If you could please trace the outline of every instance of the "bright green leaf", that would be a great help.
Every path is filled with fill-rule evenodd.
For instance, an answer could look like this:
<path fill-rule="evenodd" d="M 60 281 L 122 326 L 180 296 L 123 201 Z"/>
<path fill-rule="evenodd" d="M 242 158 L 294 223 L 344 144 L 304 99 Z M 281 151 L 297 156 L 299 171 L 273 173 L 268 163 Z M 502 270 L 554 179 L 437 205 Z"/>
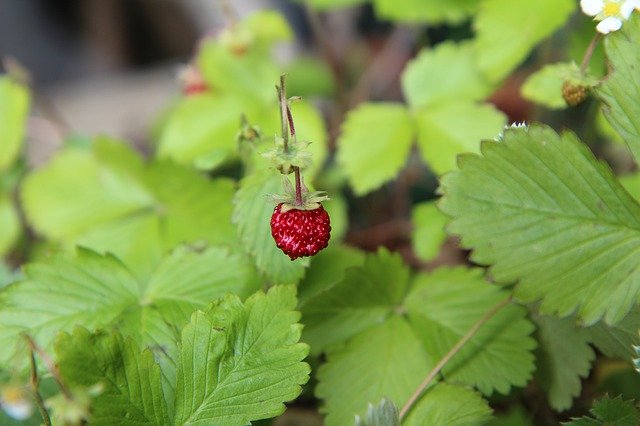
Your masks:
<path fill-rule="evenodd" d="M 214 304 L 207 312 L 195 312 L 182 334 L 176 391 L 176 424 L 205 425 L 245 425 L 254 420 L 273 417 L 282 413 L 285 408 L 283 403 L 294 399 L 301 393 L 301 386 L 308 381 L 310 369 L 308 365 L 302 361 L 308 353 L 308 346 L 298 343 L 302 326 L 298 322 L 300 314 L 292 310 L 296 307 L 295 287 L 273 287 L 267 294 L 258 293 L 250 297 L 244 304 L 235 296 L 228 296 Z"/>
<path fill-rule="evenodd" d="M 355 426 L 400 426 L 399 411 L 398 409 L 392 401 L 385 397 L 376 405 L 369 404 L 365 417 L 356 416 L 355 422 Z"/>
<path fill-rule="evenodd" d="M 630 19 L 626 21 L 621 30 L 607 36 L 604 41 L 609 66 L 611 71 L 597 92 L 604 102 L 603 110 L 606 117 L 613 126 L 621 135 L 627 143 L 637 163 L 640 162 L 640 105 L 637 101 L 640 96 L 640 75 L 638 71 L 640 67 L 640 46 L 637 42 L 640 38 L 640 17 L 638 13 L 633 13 Z"/>
<path fill-rule="evenodd" d="M 294 1 L 307 3 L 316 9 L 321 10 L 325 10 L 337 8 L 353 6 L 361 4 L 366 2 L 369 0 L 296 0 Z"/>
<path fill-rule="evenodd" d="M 71 335 L 62 333 L 55 342 L 56 361 L 61 375 L 65 383 L 72 388 L 81 387 L 89 388 L 97 384 L 101 386 L 101 392 L 92 398 L 90 424 L 107 426 L 117 424 L 156 425 L 170 425 L 169 412 L 162 389 L 160 368 L 154 361 L 152 353 L 148 350 L 141 351 L 135 340 L 123 338 L 120 334 L 109 335 L 104 333 L 92 334 L 81 328 L 76 328 Z"/>
<path fill-rule="evenodd" d="M 442 245 L 447 237 L 445 230 L 445 226 L 449 219 L 436 206 L 434 202 L 424 202 L 414 206 L 411 217 L 414 227 L 412 238 L 413 248 L 417 256 L 424 261 L 429 261 L 434 259 L 438 254 Z"/>
<path fill-rule="evenodd" d="M 254 258 L 257 267 L 273 284 L 290 284 L 297 283 L 302 277 L 309 263 L 309 259 L 300 259 L 293 261 L 278 248 L 271 235 L 270 220 L 275 205 L 269 200 L 268 195 L 282 192 L 282 176 L 270 173 L 255 173 L 246 177 L 242 181 L 234 199 L 234 208 L 233 219 L 237 226 L 239 237 L 248 253 Z"/>
<path fill-rule="evenodd" d="M 555 313 L 566 316 L 575 311 L 584 323 L 592 324 L 604 316 L 609 324 L 619 322 L 637 301 L 640 293 L 640 207 L 622 187 L 606 164 L 597 161 L 587 147 L 569 132 L 559 135 L 546 126 L 536 125 L 531 127 L 506 130 L 502 142 L 487 142 L 482 145 L 482 156 L 468 155 L 460 158 L 460 170 L 442 178 L 441 192 L 445 194 L 440 206 L 445 213 L 454 217 L 448 230 L 462 236 L 462 246 L 474 249 L 472 257 L 476 263 L 493 265 L 490 273 L 497 282 L 506 283 L 519 282 L 515 290 L 516 297 L 523 301 L 543 300 L 539 308 L 543 314 Z"/>
<path fill-rule="evenodd" d="M 21 233 L 21 222 L 17 211 L 10 198 L 0 193 L 0 256 L 2 256 L 8 252 L 14 245 Z"/>
<path fill-rule="evenodd" d="M 398 316 L 394 317 L 359 334 L 341 347 L 328 353 L 328 361 L 319 368 L 318 375 L 319 384 L 316 389 L 316 395 L 325 401 L 321 411 L 328 414 L 324 422 L 328 426 L 338 426 L 353 424 L 356 415 L 365 413 L 369 401 L 378 401 L 383 397 L 387 397 L 398 406 L 404 404 L 426 375 L 432 365 L 421 344 L 405 320 Z"/>
<path fill-rule="evenodd" d="M 473 46 L 470 42 L 461 43 L 445 42 L 432 49 L 425 49 L 405 67 L 402 77 L 403 94 L 411 107 L 418 108 L 449 101 L 468 101 L 481 100 L 489 94 L 492 87 L 475 67 Z M 440 3 L 445 7 L 449 7 L 450 2 Z"/>
<path fill-rule="evenodd" d="M 402 22 L 435 24 L 444 22 L 451 23 L 459 23 L 473 14 L 478 8 L 480 0 L 449 0 L 445 2 L 438 0 L 405 0 L 401 1 L 387 0 L 374 0 L 375 9 L 378 15 L 385 19 Z"/>
<path fill-rule="evenodd" d="M 529 77 L 522 87 L 521 92 L 524 98 L 552 109 L 562 109 L 568 107 L 562 95 L 562 87 L 568 73 L 571 68 L 575 67 L 575 63 L 557 63 L 555 64 L 547 65 Z"/>
<path fill-rule="evenodd" d="M 342 280 L 328 291 L 320 293 L 303 307 L 303 313 L 305 326 L 303 340 L 311 345 L 312 353 L 319 353 L 332 345 L 343 342 L 355 335 L 387 319 L 401 302 L 406 292 L 409 273 L 400 256 L 382 249 L 375 255 L 368 255 L 362 266 L 347 269 Z"/>
<path fill-rule="evenodd" d="M 482 5 L 474 23 L 477 32 L 476 51 L 477 66 L 491 82 L 499 82 L 514 68 L 528 56 L 530 50 L 543 39 L 563 25 L 576 8 L 576 2 L 572 0 L 485 0 Z"/>
<path fill-rule="evenodd" d="M 585 417 L 574 419 L 565 425 L 569 426 L 637 426 L 640 422 L 640 413 L 632 401 L 625 401 L 620 397 L 613 398 L 606 396 L 596 402 L 591 410 L 593 417 Z"/>
<path fill-rule="evenodd" d="M 331 96 L 335 91 L 335 84 L 332 72 L 328 64 L 318 57 L 312 56 L 303 56 L 294 58 L 292 62 L 287 65 L 287 91 L 293 95 L 305 97 L 324 96 Z"/>
<path fill-rule="evenodd" d="M 22 146 L 27 116 L 29 111 L 30 99 L 30 95 L 26 87 L 16 82 L 10 77 L 4 75 L 0 77 L 0 129 L 3 129 L 0 133 L 0 171 L 4 171 L 11 166 L 17 157 Z"/>
<path fill-rule="evenodd" d="M 284 16 L 276 10 L 258 10 L 245 18 L 238 24 L 253 34 L 254 42 L 264 44 L 267 48 L 278 42 L 288 41 L 292 39 L 293 35 L 292 30 Z"/>
<path fill-rule="evenodd" d="M 494 306 L 508 297 L 508 293 L 484 280 L 483 271 L 477 269 L 457 268 L 453 269 L 441 268 L 429 274 L 419 274 L 405 304 L 413 327 L 432 359 L 440 359 Z M 443 368 L 442 373 L 447 382 L 475 385 L 482 393 L 489 395 L 495 390 L 506 394 L 512 386 L 525 386 L 534 370 L 534 358 L 532 352 L 536 342 L 530 337 L 534 327 L 526 318 L 526 309 L 510 304 L 499 310 Z"/>
<path fill-rule="evenodd" d="M 596 355 L 589 345 L 589 337 L 587 331 L 576 326 L 572 318 L 561 319 L 547 316 L 538 316 L 536 320 L 538 332 L 537 334 L 539 345 L 536 355 L 537 361 L 537 376 L 539 384 L 546 394 L 550 404 L 555 410 L 562 411 L 569 409 L 573 404 L 573 398 L 579 396 L 581 391 L 581 379 L 587 377 Z"/>
<path fill-rule="evenodd" d="M 492 411 L 487 402 L 478 393 L 464 387 L 445 384 L 438 384 L 424 394 L 410 412 L 403 426 L 419 426 L 423 425 L 436 426 L 457 426 L 480 425 L 491 419 Z"/>
<path fill-rule="evenodd" d="M 608 357 L 628 360 L 628 359 L 636 354 L 632 347 L 640 344 L 640 338 L 639 334 L 640 326 L 640 307 L 635 306 L 621 321 L 614 325 L 608 325 L 601 321 L 585 330 L 588 336 L 589 341 L 595 345 L 602 353 Z"/>
<path fill-rule="evenodd" d="M 439 104 L 417 112 L 416 117 L 418 129 L 418 141 L 423 159 L 436 174 L 440 175 L 455 168 L 457 155 L 466 152 L 479 152 L 481 140 L 494 138 L 503 128 L 506 122 L 506 118 L 504 114 L 488 104 L 479 105 L 467 102 L 455 102 Z"/>
<path fill-rule="evenodd" d="M 369 103 L 360 105 L 354 110 L 350 112 L 343 126 L 342 133 L 338 141 L 338 150 L 337 159 L 344 171 L 354 192 L 358 195 L 363 195 L 378 188 L 383 184 L 393 179 L 404 165 L 413 141 L 414 133 L 412 119 L 403 105 L 391 103 Z"/>

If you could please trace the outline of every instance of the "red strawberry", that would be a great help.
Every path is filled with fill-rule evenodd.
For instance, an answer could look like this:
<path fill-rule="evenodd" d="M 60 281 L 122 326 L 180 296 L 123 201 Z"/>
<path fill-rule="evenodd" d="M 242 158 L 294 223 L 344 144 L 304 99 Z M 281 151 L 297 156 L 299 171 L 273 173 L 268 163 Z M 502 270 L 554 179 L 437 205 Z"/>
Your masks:
<path fill-rule="evenodd" d="M 284 203 L 280 203 L 275 208 L 271 220 L 271 229 L 272 235 L 278 247 L 293 260 L 299 257 L 312 256 L 316 254 L 321 250 L 327 247 L 331 232 L 330 219 L 328 214 L 321 205 L 313 210 L 286 209 L 283 213 L 282 208 Z"/>

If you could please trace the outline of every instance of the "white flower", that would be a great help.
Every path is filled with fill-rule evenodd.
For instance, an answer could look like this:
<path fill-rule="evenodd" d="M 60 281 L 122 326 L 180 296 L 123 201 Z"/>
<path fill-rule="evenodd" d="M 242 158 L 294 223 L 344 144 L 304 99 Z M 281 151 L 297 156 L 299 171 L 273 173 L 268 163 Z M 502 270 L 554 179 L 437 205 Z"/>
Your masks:
<path fill-rule="evenodd" d="M 11 417 L 17 420 L 24 420 L 30 417 L 33 412 L 33 406 L 26 391 L 20 386 L 12 384 L 3 386 L 0 390 L 0 407 Z"/>
<path fill-rule="evenodd" d="M 601 33 L 606 34 L 610 32 L 619 30 L 621 28 L 623 21 L 628 19 L 635 8 L 640 8 L 640 0 L 581 0 L 580 3 L 582 10 L 587 16 L 593 16 L 596 20 L 600 21 L 596 27 L 597 31 Z"/>

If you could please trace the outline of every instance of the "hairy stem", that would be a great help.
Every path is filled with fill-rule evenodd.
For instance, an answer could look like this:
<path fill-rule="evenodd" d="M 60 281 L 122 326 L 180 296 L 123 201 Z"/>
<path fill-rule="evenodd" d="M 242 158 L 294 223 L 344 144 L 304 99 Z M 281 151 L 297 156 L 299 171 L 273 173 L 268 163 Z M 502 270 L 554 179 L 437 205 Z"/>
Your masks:
<path fill-rule="evenodd" d="M 278 94 L 281 117 L 280 116 L 281 124 L 281 134 L 283 139 L 284 145 L 284 153 L 288 152 L 288 144 L 289 138 L 288 123 L 287 110 L 288 108 L 286 96 L 286 87 L 285 82 L 286 76 L 281 74 L 280 79 L 280 86 L 277 86 L 277 90 Z"/>
<path fill-rule="evenodd" d="M 39 380 L 35 358 L 34 350 L 32 348 L 30 351 L 30 361 L 31 369 L 30 380 L 30 384 L 35 401 L 45 426 L 50 426 L 52 425 L 50 417 L 45 405 L 44 401 L 39 391 Z"/>
<path fill-rule="evenodd" d="M 424 391 L 445 366 L 461 349 L 479 330 L 482 326 L 511 301 L 511 297 L 508 297 L 495 305 L 480 318 L 467 332 L 450 350 L 427 375 L 423 381 L 402 408 L 399 415 L 401 420 L 406 415 Z"/>
<path fill-rule="evenodd" d="M 586 71 L 589 64 L 590 60 L 593 55 L 595 48 L 602 37 L 601 33 L 597 32 L 591 41 L 585 52 L 580 68 L 581 73 L 584 74 Z"/>
<path fill-rule="evenodd" d="M 31 336 L 25 334 L 24 337 L 28 344 L 31 351 L 37 353 L 38 355 L 44 363 L 47 369 L 55 381 L 59 388 L 66 398 L 70 399 L 74 398 L 71 392 L 63 382 L 59 372 L 55 364 L 44 350 L 38 346 Z"/>

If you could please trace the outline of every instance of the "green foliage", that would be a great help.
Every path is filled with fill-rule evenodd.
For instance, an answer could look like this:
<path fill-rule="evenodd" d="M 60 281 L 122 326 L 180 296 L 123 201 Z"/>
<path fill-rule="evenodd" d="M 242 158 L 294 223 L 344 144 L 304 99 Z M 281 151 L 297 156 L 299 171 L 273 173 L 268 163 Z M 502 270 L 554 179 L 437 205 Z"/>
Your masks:
<path fill-rule="evenodd" d="M 266 294 L 256 293 L 243 304 L 238 297 L 230 295 L 218 300 L 205 311 L 196 311 L 182 331 L 179 348 L 177 376 L 173 385 L 176 390 L 175 399 L 163 393 L 160 366 L 155 363 L 152 352 L 147 349 L 141 352 L 135 341 L 117 334 L 110 335 L 102 332 L 92 334 L 78 327 L 71 335 L 63 334 L 57 339 L 55 347 L 61 376 L 74 388 L 101 385 L 101 391 L 91 401 L 90 424 L 114 424 L 126 419 L 127 424 L 151 424 L 155 425 L 190 424 L 245 425 L 251 421 L 280 414 L 284 409 L 283 403 L 295 398 L 308 378 L 309 366 L 303 362 L 308 350 L 305 344 L 297 343 L 300 336 L 299 314 L 292 310 L 296 304 L 295 289 L 291 287 L 275 287 Z"/>
<path fill-rule="evenodd" d="M 0 136 L 0 172 L 4 171 L 12 165 L 18 156 L 22 146 L 24 134 L 24 129 L 30 104 L 30 95 L 26 87 L 15 81 L 10 76 L 2 75 L 0 78 L 0 129 L 2 129 Z"/>
<path fill-rule="evenodd" d="M 530 76 L 522 87 L 521 91 L 523 96 L 529 100 L 553 109 L 559 109 L 566 108 L 567 105 L 562 95 L 562 87 L 567 75 L 573 68 L 577 68 L 574 63 L 555 63 L 557 64 L 546 65 L 540 70 Z"/>
<path fill-rule="evenodd" d="M 370 103 L 361 105 L 356 109 L 350 112 L 343 126 L 342 134 L 338 142 L 339 148 L 337 159 L 344 171 L 354 192 L 358 195 L 363 195 L 377 188 L 393 178 L 404 165 L 413 141 L 414 132 L 412 120 L 406 109 L 401 104 L 385 103 Z"/>
<path fill-rule="evenodd" d="M 541 387 L 546 391 L 549 403 L 555 410 L 562 411 L 569 409 L 572 405 L 573 399 L 579 395 L 581 390 L 581 379 L 586 377 L 591 369 L 591 365 L 595 358 L 595 354 L 589 344 L 589 334 L 585 329 L 577 328 L 571 318 L 560 319 L 553 317 L 540 316 L 536 318 L 538 332 L 537 336 L 540 343 L 536 356 L 537 360 L 537 377 Z"/>
<path fill-rule="evenodd" d="M 447 236 L 444 228 L 449 219 L 436 207 L 435 202 L 426 202 L 415 205 L 412 212 L 412 221 L 414 226 L 413 237 L 413 248 L 417 255 L 424 261 L 429 261 L 434 259 L 440 251 L 441 246 L 446 239 Z"/>
<path fill-rule="evenodd" d="M 623 25 L 622 30 L 605 38 L 604 43 L 608 61 L 611 71 L 597 92 L 604 102 L 603 110 L 606 117 L 627 143 L 636 161 L 640 161 L 640 105 L 634 101 L 640 97 L 640 78 L 638 74 L 638 68 L 640 68 L 640 49 L 638 49 L 637 41 L 640 37 L 640 16 L 635 12 L 628 21 Z"/>
<path fill-rule="evenodd" d="M 491 418 L 491 410 L 485 400 L 477 393 L 463 387 L 444 384 L 439 384 L 428 390 L 426 394 L 410 413 L 403 425 L 408 426 L 432 425 L 437 426 L 454 426 L 477 425 L 483 424 Z"/>
<path fill-rule="evenodd" d="M 411 324 L 432 359 L 441 359 L 468 331 L 481 317 L 495 305 L 508 297 L 508 293 L 485 282 L 481 270 L 461 268 L 450 269 L 440 268 L 429 274 L 418 275 L 406 299 L 405 305 Z M 506 394 L 512 385 L 523 386 L 527 383 L 534 369 L 533 348 L 537 345 L 529 335 L 533 332 L 533 326 L 526 318 L 526 311 L 517 305 L 508 305 L 491 318 L 447 364 L 441 372 L 447 382 L 475 385 L 482 393 L 489 395 L 495 390 Z"/>
<path fill-rule="evenodd" d="M 0 234 L 0 255 L 6 254 L 10 248 L 14 245 L 21 233 L 21 225 L 19 216 L 13 203 L 8 197 L 0 193 L 0 228 L 2 231 Z"/>
<path fill-rule="evenodd" d="M 625 401 L 620 397 L 612 398 L 606 396 L 595 403 L 591 411 L 594 418 L 588 417 L 583 417 L 578 419 L 574 419 L 570 422 L 565 424 L 572 426 L 603 426 L 607 425 L 624 426 L 633 426 L 640 423 L 640 413 L 631 401 Z"/>
<path fill-rule="evenodd" d="M 542 299 L 540 311 L 565 316 L 576 310 L 581 321 L 591 325 L 604 316 L 608 323 L 619 322 L 636 302 L 640 289 L 637 284 L 637 259 L 640 240 L 640 207 L 624 190 L 606 165 L 596 161 L 591 152 L 570 133 L 557 134 L 548 127 L 536 125 L 531 127 L 507 130 L 501 142 L 485 142 L 482 147 L 482 156 L 466 155 L 460 158 L 460 171 L 445 176 L 441 183 L 444 197 L 440 205 L 444 212 L 454 217 L 449 229 L 462 237 L 462 245 L 474 249 L 473 258 L 477 263 L 492 265 L 491 273 L 498 282 L 507 283 L 519 281 L 515 291 L 516 298 L 523 301 Z"/>
<path fill-rule="evenodd" d="M 394 21 L 414 23 L 421 22 L 427 22 L 435 24 L 445 22 L 458 23 L 469 17 L 474 12 L 478 9 L 480 0 L 451 0 L 444 3 L 437 0 L 407 0 L 400 2 L 389 0 L 374 0 L 376 11 L 380 17 Z"/>
<path fill-rule="evenodd" d="M 356 415 L 355 426 L 400 426 L 400 422 L 398 409 L 388 398 L 383 398 L 378 405 L 374 406 L 369 404 L 365 418 L 359 418 L 361 417 Z"/>
<path fill-rule="evenodd" d="M 640 328 L 640 308 L 636 305 L 626 317 L 616 324 L 610 325 L 600 322 L 586 329 L 589 337 L 589 341 L 593 344 L 604 354 L 608 357 L 615 358 L 626 359 L 634 355 L 633 346 L 640 344 L 640 337 L 638 331 Z"/>
<path fill-rule="evenodd" d="M 497 82 L 501 80 L 528 55 L 529 50 L 564 24 L 576 7 L 576 2 L 572 0 L 485 0 L 475 19 L 474 24 L 477 33 L 476 46 L 476 64 L 490 82 Z"/>

